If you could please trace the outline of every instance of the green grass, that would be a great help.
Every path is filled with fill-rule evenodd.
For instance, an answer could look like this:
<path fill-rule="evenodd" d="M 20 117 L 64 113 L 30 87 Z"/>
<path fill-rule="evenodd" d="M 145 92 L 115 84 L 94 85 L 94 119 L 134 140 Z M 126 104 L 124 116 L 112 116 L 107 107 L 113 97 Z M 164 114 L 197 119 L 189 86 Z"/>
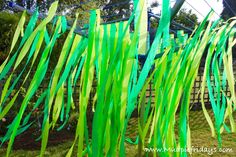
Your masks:
<path fill-rule="evenodd" d="M 196 112 L 191 112 L 190 115 L 190 122 L 191 134 L 192 146 L 197 147 L 216 148 L 217 148 L 218 144 L 218 142 L 216 138 L 211 137 L 211 131 L 206 120 L 201 110 Z M 223 133 L 222 134 L 222 148 L 232 148 L 233 152 L 222 153 L 218 151 L 211 156 L 218 157 L 232 156 L 236 156 L 236 133 L 231 133 L 229 134 L 225 132 Z M 194 152 L 193 157 L 201 157 L 210 156 L 206 153 L 198 152 L 200 153 L 195 153 Z M 211 111 L 210 113 L 211 117 L 213 114 Z M 236 118 L 236 115 L 233 116 Z"/>
<path fill-rule="evenodd" d="M 210 149 L 217 148 L 218 144 L 217 139 L 212 137 L 211 136 L 211 132 L 207 122 L 202 112 L 203 111 L 191 111 L 190 114 L 190 122 L 192 146 L 195 148 L 199 148 L 204 147 Z M 232 152 L 228 152 L 224 153 L 218 151 L 211 155 L 214 157 L 217 157 L 236 156 L 236 133 L 230 133 L 232 134 L 224 133 L 222 135 L 223 143 L 222 148 L 228 148 L 232 149 Z M 72 143 L 73 142 L 69 140 L 69 141 L 53 146 L 48 147 L 45 154 L 45 157 L 64 157 L 69 149 Z M 41 150 L 13 150 L 11 154 L 12 157 L 35 157 L 39 155 L 40 151 Z M 132 118 L 128 126 L 127 135 L 133 139 L 134 139 L 137 134 L 137 128 L 138 122 L 137 118 Z M 133 145 L 126 143 L 126 155 L 129 157 L 135 157 L 137 154 L 138 145 Z M 208 153 L 204 152 L 195 152 L 191 155 L 194 157 L 205 157 L 209 156 Z M 6 150 L 7 149 L 0 149 L 0 156 L 5 156 Z M 77 151 L 73 152 L 72 156 L 76 156 L 76 152 Z M 209 111 L 210 115 L 213 115 L 213 113 Z M 151 153 L 148 154 L 151 156 Z M 236 118 L 236 114 L 234 117 Z M 178 118 L 177 116 L 177 120 L 178 122 Z"/>
<path fill-rule="evenodd" d="M 71 146 L 72 142 L 73 141 L 68 141 L 61 144 L 55 146 L 49 147 L 45 153 L 45 157 L 64 157 Z M 40 152 L 40 150 L 13 150 L 10 156 L 13 157 L 34 157 L 39 156 Z M 6 152 L 6 149 L 0 149 L 0 156 L 5 156 Z"/>

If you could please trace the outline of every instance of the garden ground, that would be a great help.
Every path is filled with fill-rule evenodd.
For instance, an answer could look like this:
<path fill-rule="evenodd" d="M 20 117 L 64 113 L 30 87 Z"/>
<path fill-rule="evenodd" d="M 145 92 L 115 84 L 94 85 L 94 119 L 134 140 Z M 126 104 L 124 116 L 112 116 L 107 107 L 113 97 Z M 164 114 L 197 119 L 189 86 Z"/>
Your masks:
<path fill-rule="evenodd" d="M 208 125 L 202 112 L 203 111 L 190 111 L 190 122 L 192 146 L 196 150 L 198 147 L 199 152 L 193 152 L 193 154 L 188 156 L 199 157 L 205 157 L 209 156 L 218 157 L 231 157 L 236 156 L 236 133 L 223 133 L 222 135 L 223 143 L 222 150 L 227 152 L 221 152 L 217 150 L 217 151 L 212 154 L 205 152 L 203 152 L 207 150 L 201 150 L 202 148 L 210 150 L 216 149 L 218 145 L 216 139 L 211 137 L 211 133 Z M 14 157 L 34 157 L 39 155 L 40 149 L 40 141 L 36 142 L 35 139 L 40 134 L 35 130 L 30 130 L 17 137 L 13 149 L 11 156 Z M 45 157 L 64 157 L 71 145 L 74 137 L 74 133 L 70 133 L 72 132 L 65 130 L 61 132 L 51 132 L 51 136 L 49 136 L 49 140 L 48 147 L 46 152 Z M 127 133 L 128 136 L 134 139 L 134 138 L 137 133 L 137 119 L 133 117 L 130 121 L 129 126 Z M 137 154 L 137 145 L 126 144 L 127 157 L 135 157 Z M 0 151 L 0 156 L 5 156 L 6 149 L 2 148 Z M 77 156 L 75 151 L 73 156 Z M 210 111 L 210 115 L 214 115 L 211 113 Z M 236 118 L 236 115 L 233 116 Z"/>

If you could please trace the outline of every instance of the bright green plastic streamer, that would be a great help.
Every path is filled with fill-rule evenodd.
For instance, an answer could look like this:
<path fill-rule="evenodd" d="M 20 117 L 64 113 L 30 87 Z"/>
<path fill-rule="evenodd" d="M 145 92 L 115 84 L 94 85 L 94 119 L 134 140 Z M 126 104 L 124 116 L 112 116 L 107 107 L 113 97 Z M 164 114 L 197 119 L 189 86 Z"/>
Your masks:
<path fill-rule="evenodd" d="M 65 16 L 55 16 L 58 2 L 54 2 L 50 8 L 46 18 L 37 24 L 38 14 L 37 10 L 31 17 L 25 30 L 26 12 L 23 13 L 15 32 L 9 55 L 0 68 L 0 80 L 5 79 L 4 86 L 1 92 L 0 105 L 0 120 L 9 115 L 14 106 L 19 105 L 19 110 L 9 126 L 5 136 L 0 138 L 2 144 L 9 140 L 6 156 L 9 156 L 15 137 L 30 128 L 36 120 L 31 121 L 31 117 L 35 118 L 33 112 L 39 108 L 43 119 L 41 139 L 41 147 L 40 156 L 44 156 L 50 134 L 51 129 L 62 130 L 68 124 L 72 111 L 78 111 L 77 123 L 74 141 L 67 153 L 67 157 L 73 156 L 77 145 L 77 156 L 101 157 L 106 156 L 126 156 L 125 143 L 138 144 L 137 152 L 142 153 L 144 147 L 163 149 L 186 149 L 191 148 L 191 135 L 189 121 L 189 115 L 191 91 L 198 74 L 199 67 L 205 52 L 206 54 L 203 77 L 200 94 L 203 112 L 210 127 L 212 135 L 218 139 L 219 147 L 222 146 L 221 132 L 225 131 L 235 133 L 236 127 L 233 116 L 236 106 L 235 88 L 232 49 L 236 42 L 234 26 L 236 22 L 235 18 L 223 23 L 219 20 L 206 23 L 212 15 L 211 11 L 190 36 L 179 30 L 176 37 L 169 34 L 170 20 L 170 0 L 162 0 L 162 13 L 153 44 L 149 47 L 146 30 L 147 10 L 146 0 L 134 0 L 134 9 L 128 21 L 101 25 L 99 10 L 91 12 L 88 38 L 74 34 L 77 24 L 77 15 L 71 30 L 67 33 L 67 21 Z M 134 109 L 138 110 L 138 132 L 135 143 L 126 135 L 127 127 Z M 153 153 L 153 156 L 187 156 L 189 152 L 175 152 L 167 151 Z M 48 69 L 52 53 L 59 53 L 59 59 L 51 74 Z M 205 90 L 209 95 L 214 117 L 210 116 L 205 106 L 204 97 Z M 63 34 L 67 34 L 62 48 L 61 52 L 54 52 L 54 45 Z M 45 77 L 49 74 L 50 80 L 47 84 L 47 88 L 38 94 L 37 100 L 33 102 L 32 97 L 36 96 Z M 146 99 L 147 90 L 151 81 L 153 83 L 151 87 L 155 97 Z M 145 62 L 140 66 L 137 55 L 147 53 Z M 91 128 L 88 128 L 88 119 L 87 114 L 92 112 L 94 114 Z M 133 33 L 129 33 L 130 25 L 134 19 L 135 29 Z M 227 82 L 231 93 L 230 97 L 225 94 Z M 52 22 L 51 35 L 47 30 L 47 25 Z M 23 89 L 25 92 L 23 100 L 19 100 Z M 230 126 L 224 124 L 229 118 Z M 177 124 L 176 115 L 180 117 Z M 40 62 L 35 65 L 37 58 Z M 92 98 L 91 92 L 96 93 Z M 79 100 L 79 104 L 75 104 L 76 100 Z M 88 134 L 92 128 L 92 135 Z M 76 96 L 75 91 L 80 91 Z M 174 131 L 178 128 L 178 134 Z M 89 99 L 93 99 L 91 104 Z M 29 104 L 34 104 L 31 108 Z M 36 65 L 36 71 L 33 70 Z M 79 85 L 79 89 L 75 88 Z"/>

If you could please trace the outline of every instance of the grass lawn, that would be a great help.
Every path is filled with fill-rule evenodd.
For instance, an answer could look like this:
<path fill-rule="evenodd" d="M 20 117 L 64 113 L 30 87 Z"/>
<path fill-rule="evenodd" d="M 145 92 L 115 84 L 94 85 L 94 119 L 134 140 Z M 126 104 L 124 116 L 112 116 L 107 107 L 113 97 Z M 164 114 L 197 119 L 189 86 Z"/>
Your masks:
<path fill-rule="evenodd" d="M 193 152 L 193 154 L 188 156 L 199 157 L 205 157 L 209 156 L 218 157 L 232 157 L 236 156 L 236 133 L 223 133 L 222 136 L 223 142 L 223 146 L 221 150 L 221 153 L 217 148 L 218 144 L 217 143 L 217 139 L 211 137 L 211 133 L 208 125 L 202 112 L 203 111 L 191 111 L 190 114 L 190 120 L 191 136 L 192 148 L 196 150 L 197 149 L 201 151 L 197 152 Z M 60 144 L 51 145 L 48 147 L 46 152 L 45 157 L 64 157 L 66 153 L 70 147 L 72 143 L 72 140 L 68 140 Z M 35 157 L 39 155 L 40 150 L 39 149 L 23 150 L 19 149 L 17 150 L 13 150 L 11 154 L 12 157 Z M 130 120 L 130 124 L 128 129 L 127 134 L 130 137 L 134 137 L 137 132 L 137 118 L 133 118 Z M 136 145 L 126 144 L 127 157 L 135 157 L 137 153 L 137 147 Z M 0 157 L 5 156 L 6 151 L 7 150 L 2 148 L 1 150 L 0 148 Z M 74 152 L 73 156 L 76 156 L 76 152 Z M 149 156 L 151 156 L 151 153 L 149 153 Z M 203 148 L 206 150 L 201 150 Z M 212 113 L 209 114 L 212 115 Z M 222 152 L 225 151 L 227 152 Z"/>

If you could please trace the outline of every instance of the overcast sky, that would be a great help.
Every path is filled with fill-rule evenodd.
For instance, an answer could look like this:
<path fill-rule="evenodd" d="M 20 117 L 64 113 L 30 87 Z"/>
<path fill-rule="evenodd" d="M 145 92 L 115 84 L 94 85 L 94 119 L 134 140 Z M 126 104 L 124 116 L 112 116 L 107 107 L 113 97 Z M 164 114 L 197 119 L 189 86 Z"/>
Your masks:
<path fill-rule="evenodd" d="M 202 21 L 204 17 L 202 16 L 206 16 L 209 12 L 212 9 L 209 7 L 212 7 L 215 11 L 214 15 L 212 20 L 218 19 L 220 17 L 217 15 L 220 15 L 223 9 L 223 6 L 222 1 L 224 0 L 186 0 L 186 1 L 183 6 L 183 8 L 190 9 L 191 9 L 193 13 L 194 13 L 198 16 L 198 20 L 201 21 Z M 157 1 L 160 5 L 162 2 L 162 0 L 149 0 L 149 4 L 153 3 L 151 2 L 155 2 Z M 152 11 L 156 13 L 160 12 L 160 8 L 157 8 Z M 170 0 L 173 2 L 172 5 L 174 4 L 175 1 L 174 0 Z M 206 3 L 207 1 L 208 3 L 208 4 Z M 210 6 L 207 5 L 209 4 Z M 195 9 L 192 8 L 194 7 Z"/>

